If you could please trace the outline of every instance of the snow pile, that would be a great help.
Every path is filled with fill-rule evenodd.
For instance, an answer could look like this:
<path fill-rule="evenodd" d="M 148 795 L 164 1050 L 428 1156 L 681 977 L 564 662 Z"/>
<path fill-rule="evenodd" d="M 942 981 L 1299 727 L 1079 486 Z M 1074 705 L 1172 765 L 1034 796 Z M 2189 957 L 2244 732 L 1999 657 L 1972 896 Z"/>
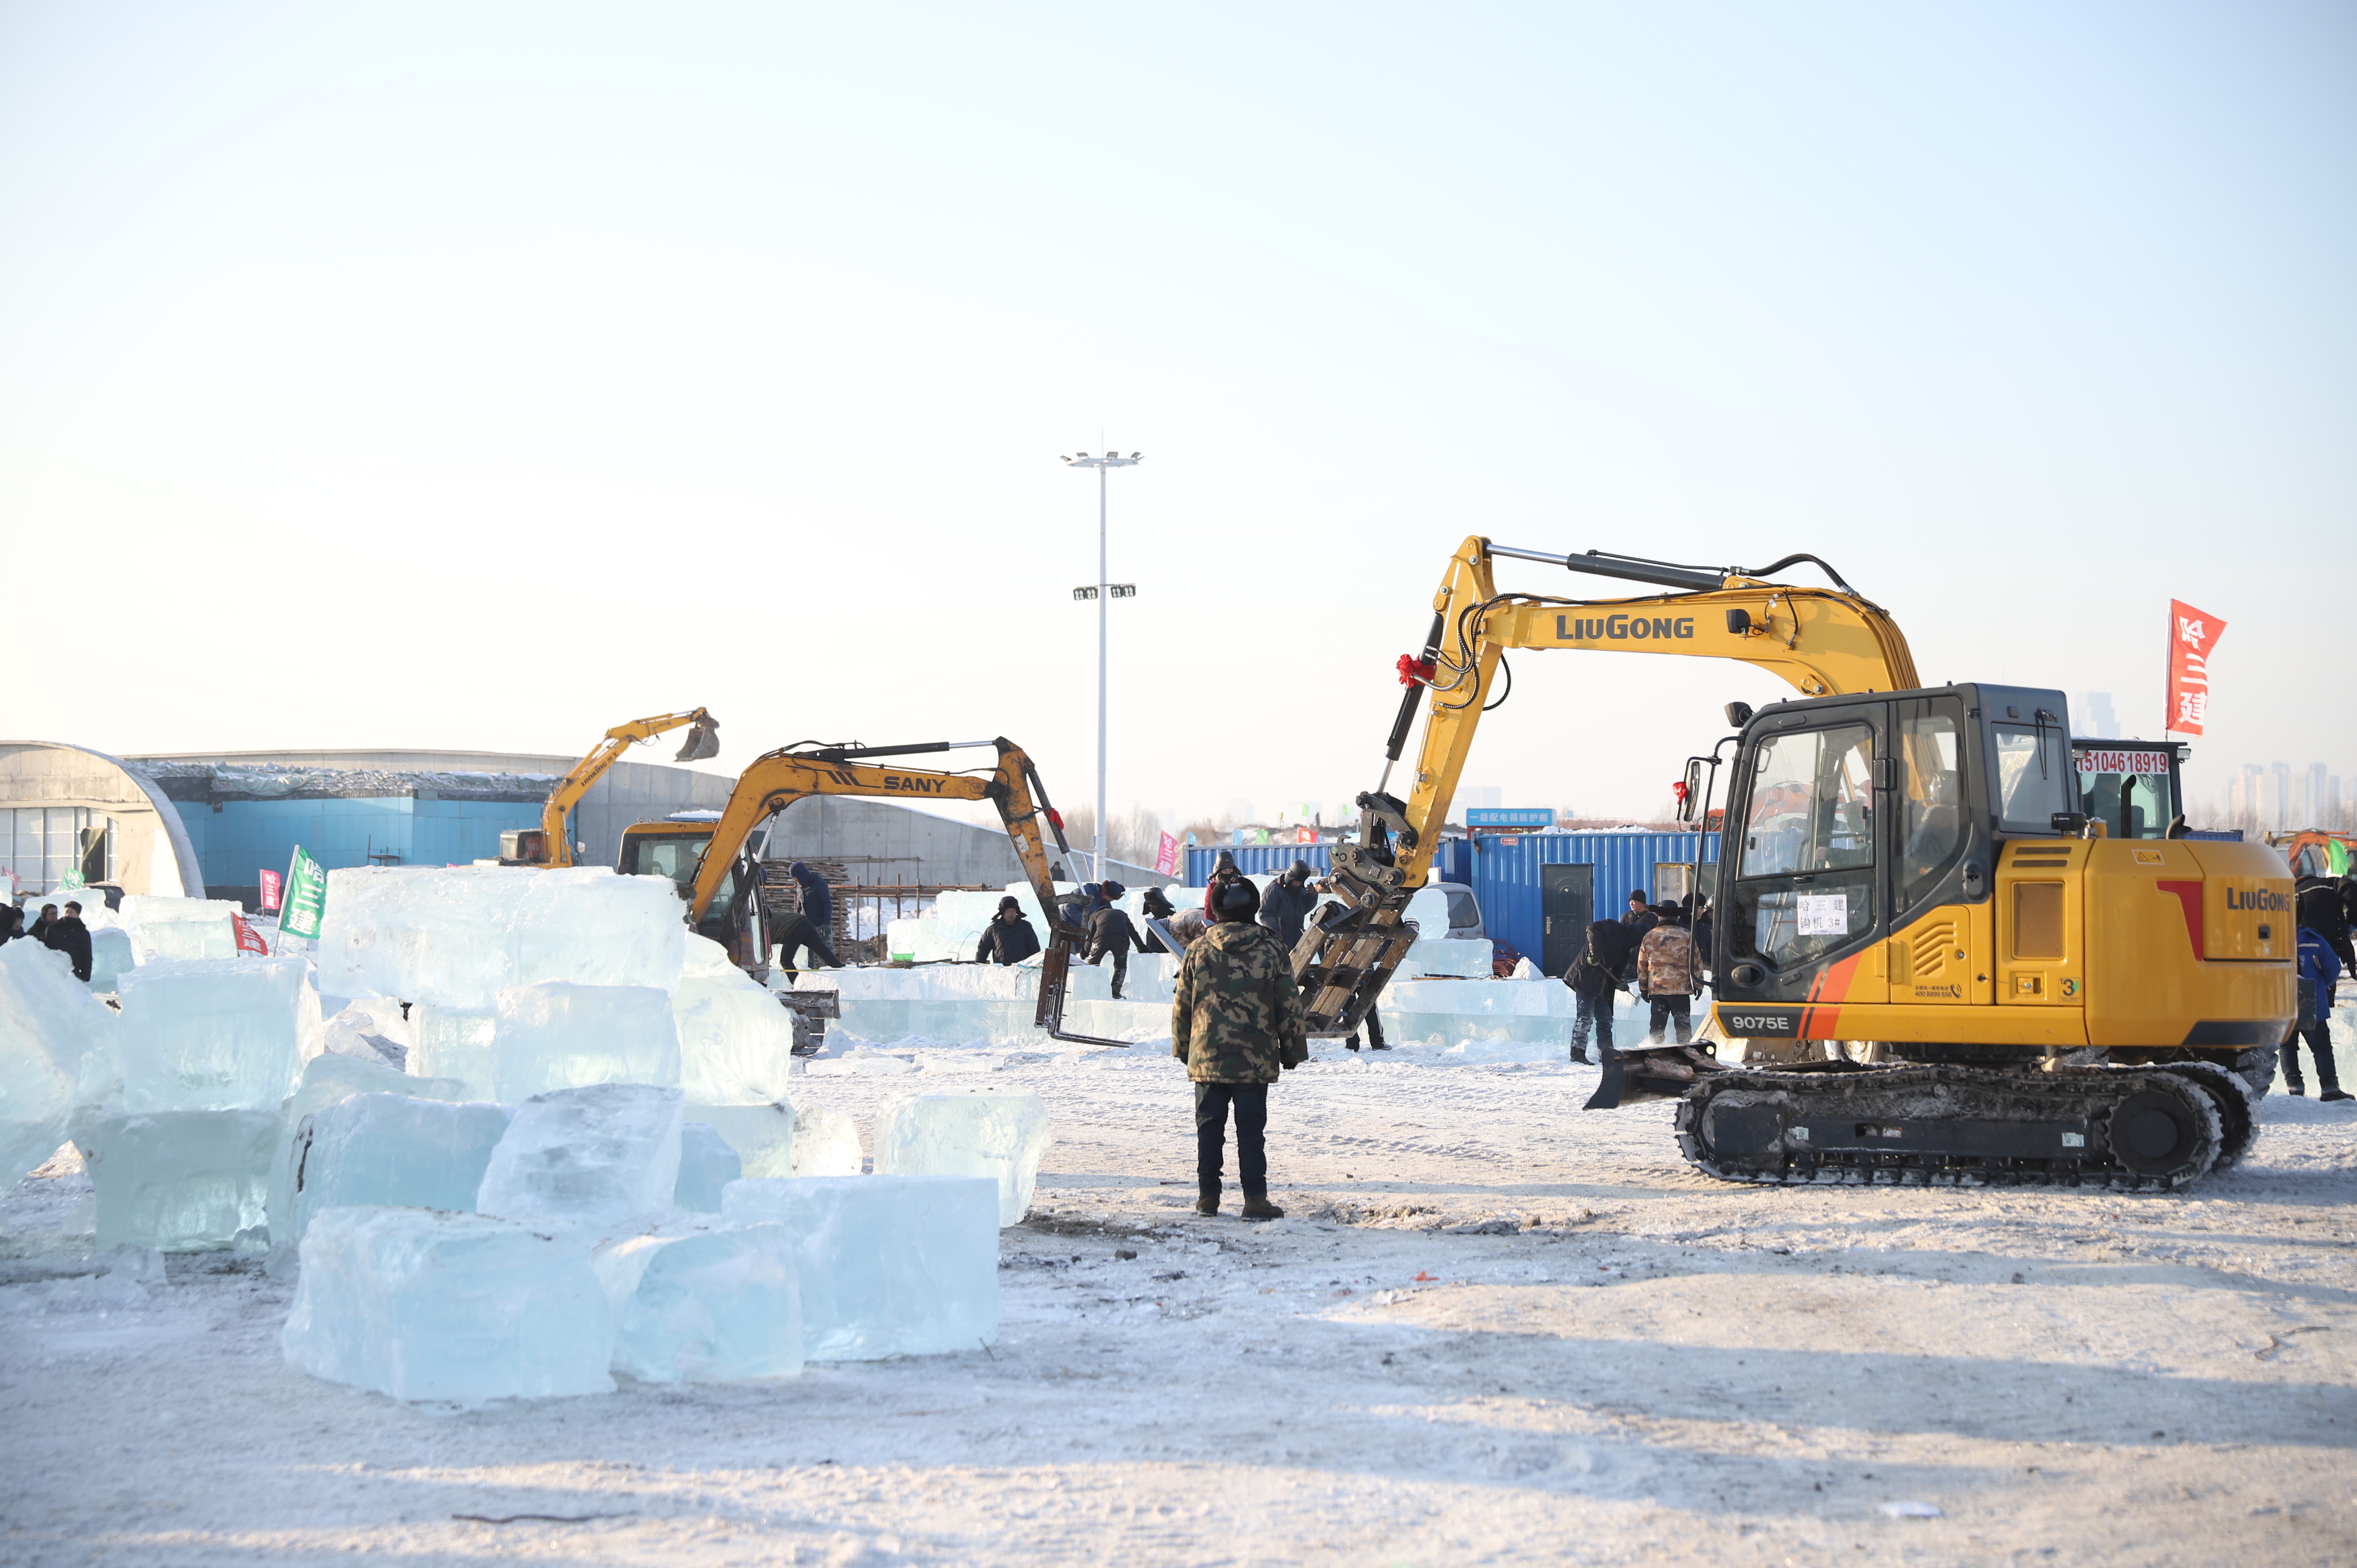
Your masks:
<path fill-rule="evenodd" d="M 86 1057 L 95 1051 L 112 1060 L 110 1047 L 120 1025 L 114 1015 L 73 977 L 67 957 L 27 940 L 0 944 L 0 1178 L 10 1187 L 46 1159 L 66 1138 Z"/>
<path fill-rule="evenodd" d="M 997 1184 L 1000 1226 L 1018 1224 L 1028 1210 L 1039 1167 L 1049 1141 L 1049 1115 L 1044 1102 L 1036 1093 L 980 1091 L 923 1094 L 888 1103 L 877 1115 L 875 1169 L 877 1175 L 982 1176 Z"/>

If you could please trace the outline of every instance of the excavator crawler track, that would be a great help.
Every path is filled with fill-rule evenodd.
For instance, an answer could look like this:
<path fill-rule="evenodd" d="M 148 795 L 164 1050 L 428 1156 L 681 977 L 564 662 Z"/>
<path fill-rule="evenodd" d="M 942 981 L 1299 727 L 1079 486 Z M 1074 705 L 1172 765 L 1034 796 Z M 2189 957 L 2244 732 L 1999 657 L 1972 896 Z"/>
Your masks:
<path fill-rule="evenodd" d="M 1724 1180 L 1773 1184 L 2057 1186 L 2159 1191 L 2180 1187 L 2239 1157 L 2249 1147 L 2256 1120 L 2233 1073 L 2194 1062 L 2140 1067 L 2066 1068 L 2052 1071 L 1998 1071 L 1938 1065 L 1817 1070 L 1732 1069 L 1706 1076 L 1677 1105 L 1676 1130 L 1682 1151 L 1695 1168 Z"/>

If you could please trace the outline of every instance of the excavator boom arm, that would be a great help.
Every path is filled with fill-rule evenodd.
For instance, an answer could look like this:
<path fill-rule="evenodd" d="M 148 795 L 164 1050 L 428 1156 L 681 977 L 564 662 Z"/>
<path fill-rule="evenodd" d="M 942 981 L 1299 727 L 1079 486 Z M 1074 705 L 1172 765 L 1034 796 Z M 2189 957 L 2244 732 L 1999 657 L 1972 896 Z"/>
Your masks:
<path fill-rule="evenodd" d="M 580 800 L 630 746 L 686 725 L 695 726 L 675 760 L 694 760 L 710 757 L 717 751 L 716 722 L 703 706 L 691 710 L 638 719 L 612 728 L 553 789 L 544 807 L 543 835 L 544 864 L 556 867 L 573 865 L 572 846 L 565 830 L 566 818 Z"/>
<path fill-rule="evenodd" d="M 997 763 L 985 773 L 948 773 L 874 763 L 867 758 L 951 749 L 953 742 L 906 746 L 775 752 L 758 758 L 739 778 L 695 873 L 688 916 L 691 926 L 702 921 L 755 828 L 804 797 L 831 795 L 883 798 L 899 800 L 988 800 L 996 806 L 1050 932 L 1043 965 L 1036 1020 L 1058 1039 L 1116 1046 L 1125 1043 L 1066 1033 L 1061 1025 L 1070 961 L 1086 934 L 1059 918 L 1048 843 L 1050 833 L 1060 852 L 1071 851 L 1028 755 L 1006 737 L 996 737 Z"/>
<path fill-rule="evenodd" d="M 1399 761 L 1419 704 L 1427 715 L 1404 800 L 1380 788 L 1358 800 L 1363 816 L 1357 843 L 1336 846 L 1330 888 L 1340 900 L 1305 932 L 1293 955 L 1313 1033 L 1342 1033 L 1357 1027 L 1414 940 L 1403 926 L 1407 900 L 1426 882 L 1448 810 L 1483 713 L 1497 703 L 1492 685 L 1507 650 L 1561 649 L 1730 658 L 1769 669 L 1808 696 L 1913 688 L 1918 680 L 1905 638 L 1887 613 L 1848 589 L 1788 585 L 1761 579 L 1802 560 L 1825 565 L 1806 555 L 1789 556 L 1757 573 L 1690 567 L 1598 553 L 1562 555 L 1501 546 L 1473 535 L 1454 553 L 1434 598 L 1432 623 L 1424 650 L 1397 662 L 1405 692 L 1386 748 L 1389 763 Z M 1491 564 L 1497 556 L 1538 561 L 1580 572 L 1642 582 L 1673 590 L 1643 597 L 1596 600 L 1496 591 Z"/>

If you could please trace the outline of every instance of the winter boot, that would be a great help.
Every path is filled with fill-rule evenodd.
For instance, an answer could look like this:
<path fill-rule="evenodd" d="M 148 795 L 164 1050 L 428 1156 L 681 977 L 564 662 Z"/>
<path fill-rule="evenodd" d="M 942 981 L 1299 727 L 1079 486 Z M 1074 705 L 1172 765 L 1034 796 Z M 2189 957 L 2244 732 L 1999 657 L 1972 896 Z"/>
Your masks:
<path fill-rule="evenodd" d="M 1346 1039 L 1345 1043 L 1348 1049 L 1355 1053 L 1361 1049 L 1361 1041 L 1357 1036 L 1351 1036 Z"/>
<path fill-rule="evenodd" d="M 1221 1195 L 1218 1189 L 1200 1191 L 1195 1210 L 1200 1215 L 1208 1217 L 1218 1215 L 1221 1205 Z"/>
<path fill-rule="evenodd" d="M 2321 1101 L 2340 1101 L 2352 1100 L 2352 1096 L 2334 1083 L 2321 1086 L 2318 1099 Z"/>
<path fill-rule="evenodd" d="M 1246 1197 L 1242 1211 L 1242 1217 L 1248 1220 L 1269 1220 L 1279 1219 L 1285 1217 L 1285 1210 L 1273 1203 L 1265 1196 Z"/>

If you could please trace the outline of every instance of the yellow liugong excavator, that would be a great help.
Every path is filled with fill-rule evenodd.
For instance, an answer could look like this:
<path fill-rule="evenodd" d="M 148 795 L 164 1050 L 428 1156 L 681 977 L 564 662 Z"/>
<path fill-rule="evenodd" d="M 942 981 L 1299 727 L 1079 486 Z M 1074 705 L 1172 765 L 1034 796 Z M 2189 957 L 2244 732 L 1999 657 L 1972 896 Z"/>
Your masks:
<path fill-rule="evenodd" d="M 1773 671 L 1803 694 L 1761 710 L 1728 703 L 1731 735 L 1690 765 L 1681 810 L 1706 822 L 1719 754 L 1734 745 L 1710 952 L 1712 1042 L 1644 1047 L 1609 1056 L 1592 1109 L 1675 1096 L 1679 1142 L 1689 1162 L 1715 1176 L 1749 1182 L 1927 1181 L 2172 1187 L 2234 1161 L 2255 1136 L 2255 1103 L 2296 1015 L 2293 884 L 2284 857 L 2265 844 L 2189 840 L 2179 818 L 2162 839 L 2113 839 L 2082 813 L 2062 693 L 1980 682 L 1923 688 L 1896 622 L 1813 555 L 1793 554 L 1763 568 L 1714 570 L 1592 552 L 1573 556 L 1502 546 L 1473 536 L 1451 557 L 1422 652 L 1398 660 L 1404 693 L 1377 789 L 1361 796 L 1358 842 L 1334 850 L 1336 904 L 1324 907 L 1293 954 L 1313 1034 L 1355 1030 L 1414 939 L 1402 923 L 1408 898 L 1424 881 L 1480 718 L 1512 691 L 1508 650 L 1614 650 L 1732 658 Z M 1670 589 L 1646 597 L 1596 600 L 1497 591 L 1491 564 L 1505 557 Z M 1387 790 L 1418 706 L 1428 717 L 1404 799 Z M 1806 562 L 1824 571 L 1834 588 L 1779 584 L 1773 574 Z"/>
<path fill-rule="evenodd" d="M 645 822 L 626 828 L 617 868 L 623 875 L 669 875 L 681 885 L 688 901 L 689 926 L 726 947 L 734 961 L 758 977 L 767 977 L 769 943 L 748 846 L 754 831 L 799 800 L 813 796 L 877 797 L 905 801 L 987 800 L 995 804 L 1049 929 L 1034 1019 L 1052 1038 L 1121 1047 L 1127 1043 L 1070 1033 L 1062 1028 L 1071 958 L 1086 933 L 1060 919 L 1046 845 L 1050 833 L 1060 853 L 1071 854 L 1062 828 L 1028 756 L 1007 738 L 985 742 L 935 742 L 889 746 L 813 746 L 765 753 L 744 770 L 716 822 Z M 877 766 L 871 759 L 984 746 L 996 749 L 996 766 L 968 773 L 946 773 L 899 766 Z"/>
<path fill-rule="evenodd" d="M 685 725 L 690 730 L 673 761 L 703 760 L 717 754 L 716 722 L 703 706 L 693 710 L 637 719 L 615 727 L 556 784 L 544 804 L 542 826 L 536 830 L 515 830 L 502 834 L 500 862 L 504 865 L 558 867 L 574 865 L 574 847 L 566 828 L 566 818 L 581 800 L 632 744 L 640 744 Z"/>

